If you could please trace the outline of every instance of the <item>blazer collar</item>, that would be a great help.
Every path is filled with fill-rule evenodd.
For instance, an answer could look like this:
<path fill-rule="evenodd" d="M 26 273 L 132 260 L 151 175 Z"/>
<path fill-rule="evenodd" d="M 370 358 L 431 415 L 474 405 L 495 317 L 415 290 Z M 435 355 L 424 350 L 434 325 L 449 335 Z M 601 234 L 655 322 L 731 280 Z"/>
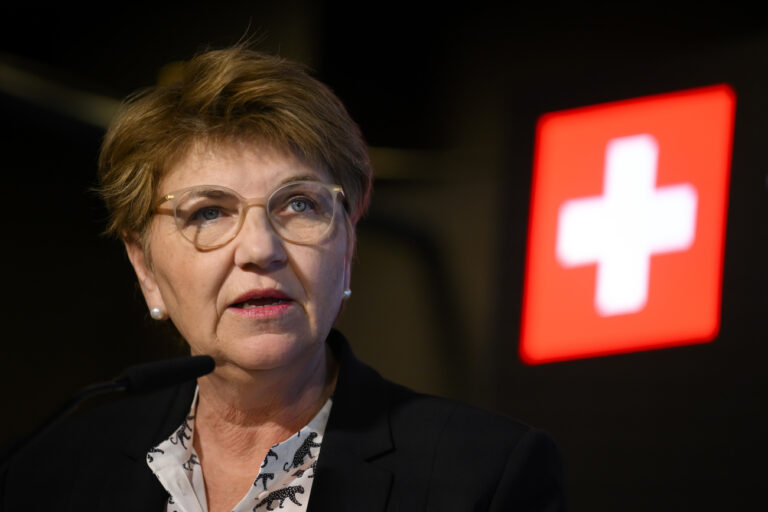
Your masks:
<path fill-rule="evenodd" d="M 146 464 L 146 455 L 149 449 L 168 437 L 181 423 L 188 412 L 194 393 L 196 382 L 192 380 L 175 387 L 164 389 L 149 397 L 135 414 L 133 435 L 128 438 L 122 450 L 126 457 L 118 464 L 114 464 L 107 479 L 104 491 L 100 496 L 97 510 L 104 512 L 132 512 L 138 510 L 161 510 L 168 494 Z"/>
<path fill-rule="evenodd" d="M 181 425 L 189 411 L 197 384 L 195 380 L 190 380 L 176 387 L 162 391 L 150 407 L 150 414 L 156 414 L 160 421 L 145 424 L 144 428 L 137 429 L 134 436 L 129 439 L 124 451 L 131 459 L 144 461 L 148 450 L 167 438 Z"/>

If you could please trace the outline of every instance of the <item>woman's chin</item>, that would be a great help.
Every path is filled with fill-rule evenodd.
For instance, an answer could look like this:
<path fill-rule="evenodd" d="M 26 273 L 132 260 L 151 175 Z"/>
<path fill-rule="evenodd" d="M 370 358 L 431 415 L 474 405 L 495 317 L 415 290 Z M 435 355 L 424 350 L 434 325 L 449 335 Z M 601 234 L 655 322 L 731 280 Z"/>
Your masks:
<path fill-rule="evenodd" d="M 220 344 L 216 359 L 248 372 L 257 372 L 284 369 L 289 370 L 293 367 L 299 368 L 312 358 L 313 352 L 324 353 L 315 349 L 315 342 L 310 342 L 293 334 L 262 334 L 257 336 L 250 336 L 244 339 L 234 340 Z"/>

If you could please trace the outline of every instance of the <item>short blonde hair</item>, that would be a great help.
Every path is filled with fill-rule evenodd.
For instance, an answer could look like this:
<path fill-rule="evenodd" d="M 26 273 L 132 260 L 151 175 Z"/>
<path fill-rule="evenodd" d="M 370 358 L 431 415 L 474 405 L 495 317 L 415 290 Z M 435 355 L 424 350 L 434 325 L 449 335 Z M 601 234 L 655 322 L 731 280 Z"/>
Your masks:
<path fill-rule="evenodd" d="M 352 120 L 341 102 L 328 87 L 309 75 L 302 66 L 284 59 L 237 46 L 231 48 L 204 52 L 183 65 L 183 78 L 173 84 L 146 89 L 128 97 L 111 123 L 103 141 L 98 163 L 99 191 L 105 202 L 110 216 L 106 232 L 116 236 L 134 235 L 145 241 L 158 192 L 158 184 L 170 166 L 197 142 L 208 141 L 215 143 L 246 139 L 267 144 L 294 155 L 310 166 L 327 171 L 345 192 L 345 206 L 352 228 L 367 208 L 373 178 L 367 148 L 357 125 Z"/>

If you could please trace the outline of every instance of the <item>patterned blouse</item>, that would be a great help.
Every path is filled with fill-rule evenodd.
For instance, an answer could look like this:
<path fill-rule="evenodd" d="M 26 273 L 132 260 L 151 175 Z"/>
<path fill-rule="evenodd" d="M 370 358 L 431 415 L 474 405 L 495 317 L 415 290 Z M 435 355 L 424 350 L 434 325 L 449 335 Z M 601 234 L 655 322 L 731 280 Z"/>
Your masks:
<path fill-rule="evenodd" d="M 315 468 L 332 403 L 330 397 L 314 418 L 298 432 L 286 440 L 275 445 L 269 450 L 251 487 L 243 499 L 234 507 L 233 512 L 257 512 L 279 508 L 284 512 L 305 511 L 312 486 Z M 147 453 L 147 464 L 169 494 L 165 512 L 208 512 L 203 473 L 193 445 L 194 425 L 197 402 L 197 389 L 190 410 L 186 419 L 172 435 Z"/>

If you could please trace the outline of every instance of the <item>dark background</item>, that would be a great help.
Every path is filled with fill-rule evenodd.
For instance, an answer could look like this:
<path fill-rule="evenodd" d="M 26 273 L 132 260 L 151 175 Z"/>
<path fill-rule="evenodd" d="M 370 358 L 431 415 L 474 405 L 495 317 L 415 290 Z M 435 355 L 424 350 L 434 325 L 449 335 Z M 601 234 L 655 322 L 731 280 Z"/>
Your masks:
<path fill-rule="evenodd" d="M 0 443 L 27 431 L 83 385 L 115 376 L 125 365 L 181 353 L 184 348 L 149 318 L 120 244 L 101 236 L 106 212 L 92 191 L 98 147 L 114 101 L 170 72 L 167 63 L 183 60 L 208 46 L 224 46 L 250 36 L 256 48 L 304 62 L 342 98 L 368 139 L 377 176 L 371 212 L 360 224 L 351 300 L 340 324 L 360 356 L 389 377 L 424 391 L 451 396 L 523 419 L 552 433 L 564 452 L 572 511 L 657 510 L 751 510 L 765 501 L 766 479 L 766 327 L 768 242 L 766 175 L 768 168 L 768 19 L 760 10 L 733 3 L 547 4 L 512 3 L 504 7 L 481 3 L 449 9 L 446 4 L 317 2 L 286 0 L 163 7 L 116 3 L 108 13 L 95 8 L 0 6 L 0 167 L 2 171 L 2 362 Z M 534 127 L 543 112 L 723 82 L 729 82 L 738 94 L 723 292 L 722 329 L 716 340 L 709 344 L 537 366 L 523 366 L 517 355 Z"/>

